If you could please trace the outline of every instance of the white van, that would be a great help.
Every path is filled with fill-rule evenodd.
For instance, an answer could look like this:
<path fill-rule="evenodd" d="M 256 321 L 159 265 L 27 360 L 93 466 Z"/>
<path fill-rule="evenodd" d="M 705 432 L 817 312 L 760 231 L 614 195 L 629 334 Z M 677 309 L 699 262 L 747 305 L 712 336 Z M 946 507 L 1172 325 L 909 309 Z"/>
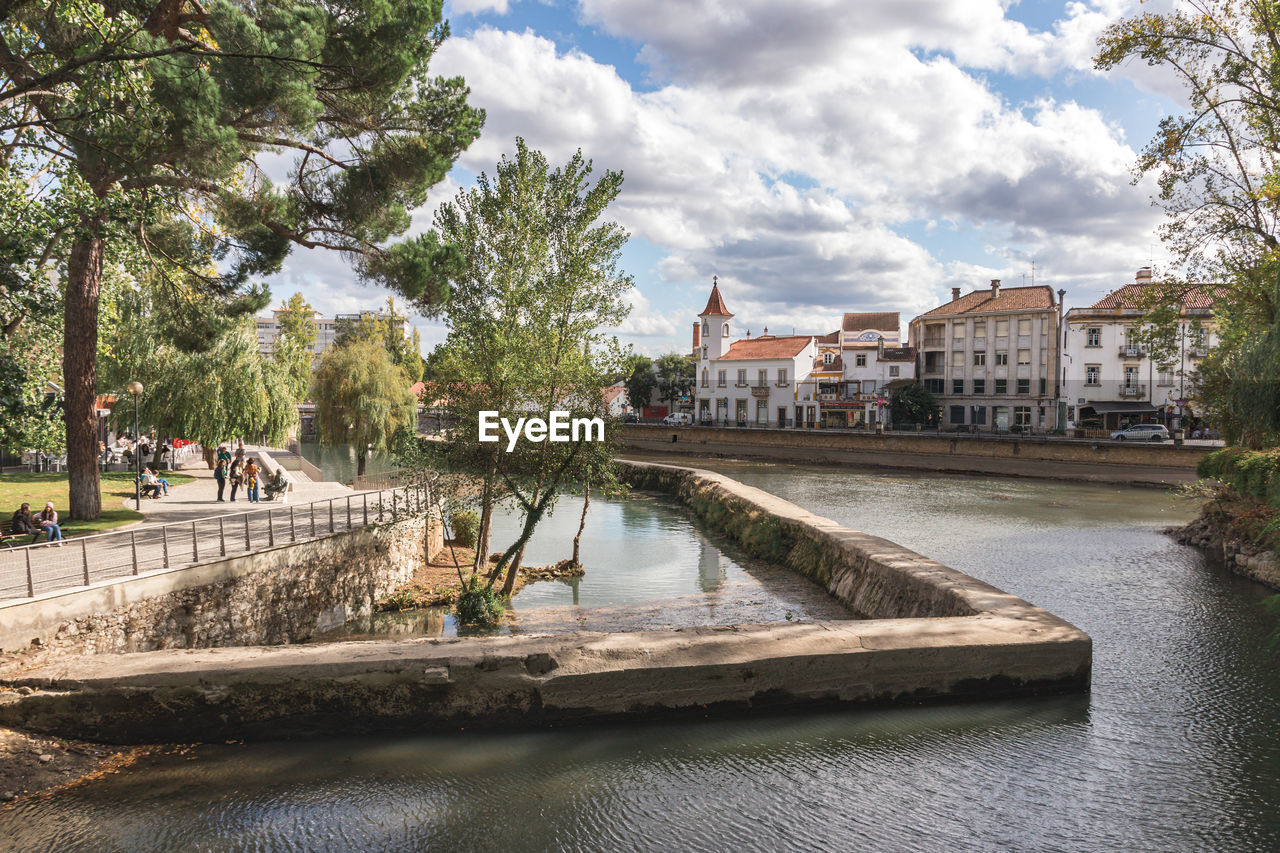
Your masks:
<path fill-rule="evenodd" d="M 665 425 L 690 425 L 693 423 L 692 414 L 679 412 L 667 415 L 662 422 Z"/>

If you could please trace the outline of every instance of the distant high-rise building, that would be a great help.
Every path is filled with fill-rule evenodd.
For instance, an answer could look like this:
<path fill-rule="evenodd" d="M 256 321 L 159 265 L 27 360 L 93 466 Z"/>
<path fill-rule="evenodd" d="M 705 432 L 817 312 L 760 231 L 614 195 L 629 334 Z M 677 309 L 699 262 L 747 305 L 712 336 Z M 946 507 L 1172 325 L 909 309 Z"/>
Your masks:
<path fill-rule="evenodd" d="M 345 321 L 355 323 L 366 317 L 370 317 L 385 320 L 390 316 L 385 310 L 338 314 L 331 317 L 322 316 L 319 312 L 312 312 L 317 328 L 316 341 L 312 348 L 315 360 L 334 343 Z M 288 308 L 273 309 L 272 317 L 255 317 L 260 351 L 269 358 L 274 353 L 275 341 L 281 330 L 281 315 L 288 313 Z M 402 319 L 400 324 L 407 340 L 411 334 L 411 326 L 407 319 Z"/>

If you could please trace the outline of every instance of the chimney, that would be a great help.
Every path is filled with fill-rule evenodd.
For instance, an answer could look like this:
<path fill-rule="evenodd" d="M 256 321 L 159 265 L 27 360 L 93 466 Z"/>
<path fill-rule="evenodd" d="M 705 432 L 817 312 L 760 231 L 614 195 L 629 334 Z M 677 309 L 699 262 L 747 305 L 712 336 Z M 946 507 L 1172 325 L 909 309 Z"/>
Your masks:
<path fill-rule="evenodd" d="M 1063 307 L 1065 303 L 1065 289 L 1061 289 L 1057 291 L 1059 307 Z"/>
<path fill-rule="evenodd" d="M 1135 280 L 1137 284 L 1143 284 L 1150 283 L 1152 279 L 1152 271 L 1151 267 L 1143 267 L 1138 270 L 1136 274 Z"/>
<path fill-rule="evenodd" d="M 952 301 L 957 301 L 960 297 L 961 287 L 953 287 L 951 290 L 952 298 L 951 296 Z"/>
<path fill-rule="evenodd" d="M 693 322 L 693 348 L 696 353 L 700 347 L 700 339 L 701 327 L 699 322 Z"/>
<path fill-rule="evenodd" d="M 746 339 L 750 340 L 751 336 L 751 333 L 749 329 L 746 332 Z"/>
<path fill-rule="evenodd" d="M 991 295 L 993 299 L 998 298 L 1000 289 L 1001 282 L 1000 279 L 991 279 Z"/>
<path fill-rule="evenodd" d="M 766 337 L 769 335 L 768 328 L 769 327 L 765 326 L 763 332 L 762 337 Z"/>

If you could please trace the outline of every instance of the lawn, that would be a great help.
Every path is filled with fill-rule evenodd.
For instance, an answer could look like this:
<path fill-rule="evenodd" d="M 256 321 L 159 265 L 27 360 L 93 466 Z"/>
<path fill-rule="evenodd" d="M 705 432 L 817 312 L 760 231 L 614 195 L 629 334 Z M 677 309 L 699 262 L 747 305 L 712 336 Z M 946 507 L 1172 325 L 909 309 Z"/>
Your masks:
<path fill-rule="evenodd" d="M 67 520 L 68 496 L 68 473 L 26 473 L 0 474 L 0 519 L 7 521 L 23 502 L 29 503 L 33 512 L 41 510 L 47 501 L 52 500 L 59 513 L 65 535 L 81 535 L 99 532 L 133 522 L 142 518 L 142 514 L 122 506 L 122 499 L 134 496 L 134 475 L 129 472 L 109 472 L 101 475 L 102 514 L 97 520 L 89 521 Z M 192 481 L 192 477 L 174 472 L 164 472 L 164 476 L 173 487 Z"/>

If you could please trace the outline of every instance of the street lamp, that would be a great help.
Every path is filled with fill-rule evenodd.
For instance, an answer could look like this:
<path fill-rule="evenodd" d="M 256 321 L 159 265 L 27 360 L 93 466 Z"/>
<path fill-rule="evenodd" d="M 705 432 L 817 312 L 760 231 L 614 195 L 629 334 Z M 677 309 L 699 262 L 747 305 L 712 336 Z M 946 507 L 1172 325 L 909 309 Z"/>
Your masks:
<path fill-rule="evenodd" d="M 134 380 L 129 383 L 127 387 L 134 400 L 134 445 L 133 452 L 135 464 L 135 509 L 140 512 L 140 484 L 141 462 L 139 450 L 139 433 L 138 400 L 144 389 L 142 382 Z"/>

